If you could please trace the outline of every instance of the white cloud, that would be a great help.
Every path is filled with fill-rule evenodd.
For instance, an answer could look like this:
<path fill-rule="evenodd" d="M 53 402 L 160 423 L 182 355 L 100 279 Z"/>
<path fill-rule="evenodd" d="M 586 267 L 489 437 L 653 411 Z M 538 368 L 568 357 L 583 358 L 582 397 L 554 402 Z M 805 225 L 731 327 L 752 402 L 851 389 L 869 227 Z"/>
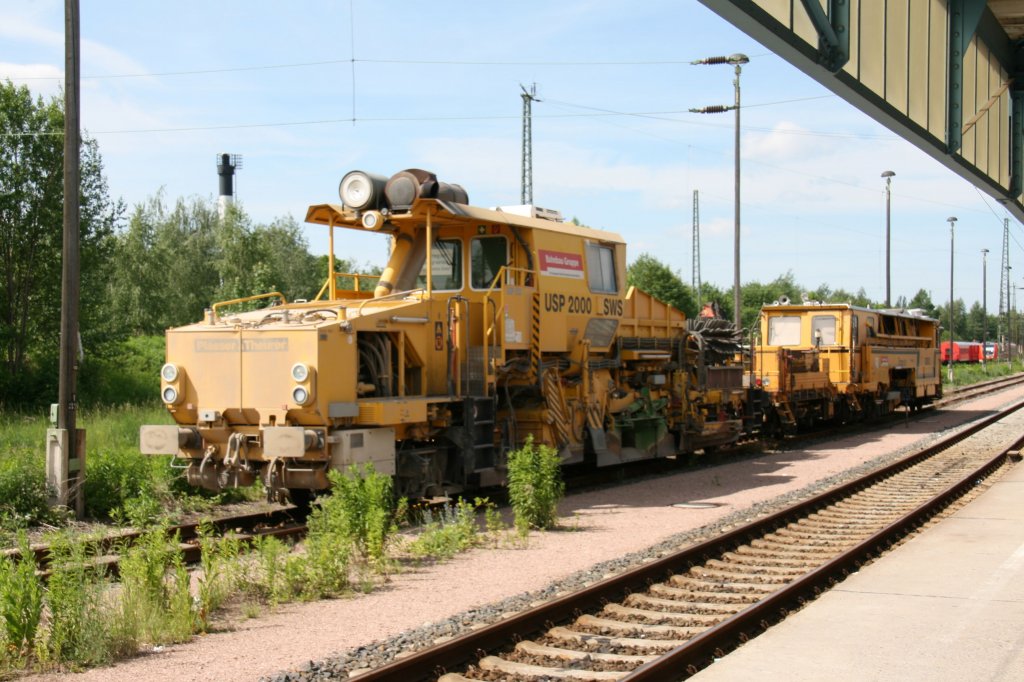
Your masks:
<path fill-rule="evenodd" d="M 826 146 L 821 144 L 821 138 L 816 138 L 805 128 L 793 122 L 780 120 L 769 133 L 750 131 L 744 133 L 741 142 L 741 150 L 744 156 L 751 159 L 791 159 L 813 155 L 825 150 Z"/>

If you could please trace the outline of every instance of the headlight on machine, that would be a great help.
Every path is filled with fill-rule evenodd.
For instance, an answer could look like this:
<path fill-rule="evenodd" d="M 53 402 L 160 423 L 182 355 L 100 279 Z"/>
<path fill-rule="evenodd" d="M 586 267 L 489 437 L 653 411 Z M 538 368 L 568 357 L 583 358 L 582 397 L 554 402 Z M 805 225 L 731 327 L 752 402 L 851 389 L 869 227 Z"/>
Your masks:
<path fill-rule="evenodd" d="M 310 392 L 304 386 L 294 386 L 292 393 L 292 399 L 295 404 L 303 406 L 310 400 Z"/>
<path fill-rule="evenodd" d="M 168 383 L 173 382 L 177 379 L 179 374 L 178 367 L 172 363 L 165 363 L 161 369 L 161 378 Z"/>
<path fill-rule="evenodd" d="M 184 392 L 182 388 L 182 384 L 184 380 L 185 374 L 184 370 L 180 368 L 176 364 L 167 362 L 161 367 L 160 374 L 162 382 L 161 393 L 161 397 L 164 403 L 169 406 L 178 404 L 184 398 Z"/>
<path fill-rule="evenodd" d="M 303 362 L 298 362 L 292 365 L 290 372 L 291 379 L 295 382 L 291 394 L 291 400 L 293 404 L 300 407 L 309 405 L 315 398 L 315 368 Z"/>
<path fill-rule="evenodd" d="M 307 380 L 309 376 L 309 367 L 303 363 L 295 363 L 291 369 L 291 375 L 294 381 L 299 382 L 303 382 Z"/>

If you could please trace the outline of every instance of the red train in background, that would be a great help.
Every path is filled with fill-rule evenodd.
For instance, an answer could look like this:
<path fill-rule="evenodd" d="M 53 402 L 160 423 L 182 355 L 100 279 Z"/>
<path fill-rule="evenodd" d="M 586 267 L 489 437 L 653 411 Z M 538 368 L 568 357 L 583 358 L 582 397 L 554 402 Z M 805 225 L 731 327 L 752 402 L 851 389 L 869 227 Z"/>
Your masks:
<path fill-rule="evenodd" d="M 994 359 L 994 354 L 998 352 L 993 349 L 991 358 L 984 348 L 982 343 L 976 342 L 954 342 L 952 345 L 952 361 L 964 363 L 979 363 L 986 359 Z M 940 347 L 940 355 L 941 361 L 944 365 L 950 361 L 950 341 L 942 341 Z"/>

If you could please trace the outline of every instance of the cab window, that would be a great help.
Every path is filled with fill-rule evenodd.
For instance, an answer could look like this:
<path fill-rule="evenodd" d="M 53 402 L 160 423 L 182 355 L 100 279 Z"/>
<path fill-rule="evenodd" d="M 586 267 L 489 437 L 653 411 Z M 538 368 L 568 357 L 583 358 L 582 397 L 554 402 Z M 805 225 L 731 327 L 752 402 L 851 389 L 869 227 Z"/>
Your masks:
<path fill-rule="evenodd" d="M 801 318 L 798 316 L 774 316 L 769 318 L 768 341 L 768 345 L 773 346 L 794 346 L 800 344 L 800 338 Z"/>
<path fill-rule="evenodd" d="M 836 321 L 835 317 L 828 315 L 817 315 L 812 317 L 812 342 L 818 345 L 835 345 L 836 341 Z"/>
<path fill-rule="evenodd" d="M 488 289 L 503 266 L 507 265 L 508 259 L 508 246 L 506 238 L 502 236 L 489 236 L 485 237 L 477 237 L 471 240 L 471 287 L 475 289 Z"/>
<path fill-rule="evenodd" d="M 618 293 L 614 256 L 614 247 L 591 243 L 587 243 L 586 247 L 588 274 L 588 281 L 591 291 L 607 293 Z"/>
<path fill-rule="evenodd" d="M 462 290 L 462 244 L 460 240 L 447 239 L 435 240 L 431 250 L 432 282 L 432 289 L 446 291 Z M 416 281 L 419 288 L 425 288 L 427 271 L 425 262 Z"/>

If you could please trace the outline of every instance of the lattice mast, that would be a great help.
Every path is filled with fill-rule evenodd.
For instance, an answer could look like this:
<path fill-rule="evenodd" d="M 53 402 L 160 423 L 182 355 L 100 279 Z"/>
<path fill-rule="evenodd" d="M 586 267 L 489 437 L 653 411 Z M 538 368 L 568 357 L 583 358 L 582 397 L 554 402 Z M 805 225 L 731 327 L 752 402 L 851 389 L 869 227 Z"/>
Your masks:
<path fill-rule="evenodd" d="M 1003 352 L 1006 352 L 1006 342 L 1009 329 L 1010 281 L 1009 273 L 1010 269 L 1009 258 L 1009 219 L 1004 219 L 1004 225 L 1002 247 L 1000 290 L 998 320 L 998 333 Z"/>
<path fill-rule="evenodd" d="M 539 100 L 536 96 L 536 84 L 534 83 L 529 90 L 521 85 L 522 92 L 521 96 L 523 101 L 522 142 L 521 194 L 521 204 L 528 205 L 533 205 L 532 138 L 532 103 Z"/>
<path fill-rule="evenodd" d="M 692 241 L 692 284 L 697 300 L 697 305 L 701 306 L 703 302 L 701 290 L 702 287 L 700 265 L 700 233 L 699 210 L 699 191 L 695 189 L 693 193 Z"/>

